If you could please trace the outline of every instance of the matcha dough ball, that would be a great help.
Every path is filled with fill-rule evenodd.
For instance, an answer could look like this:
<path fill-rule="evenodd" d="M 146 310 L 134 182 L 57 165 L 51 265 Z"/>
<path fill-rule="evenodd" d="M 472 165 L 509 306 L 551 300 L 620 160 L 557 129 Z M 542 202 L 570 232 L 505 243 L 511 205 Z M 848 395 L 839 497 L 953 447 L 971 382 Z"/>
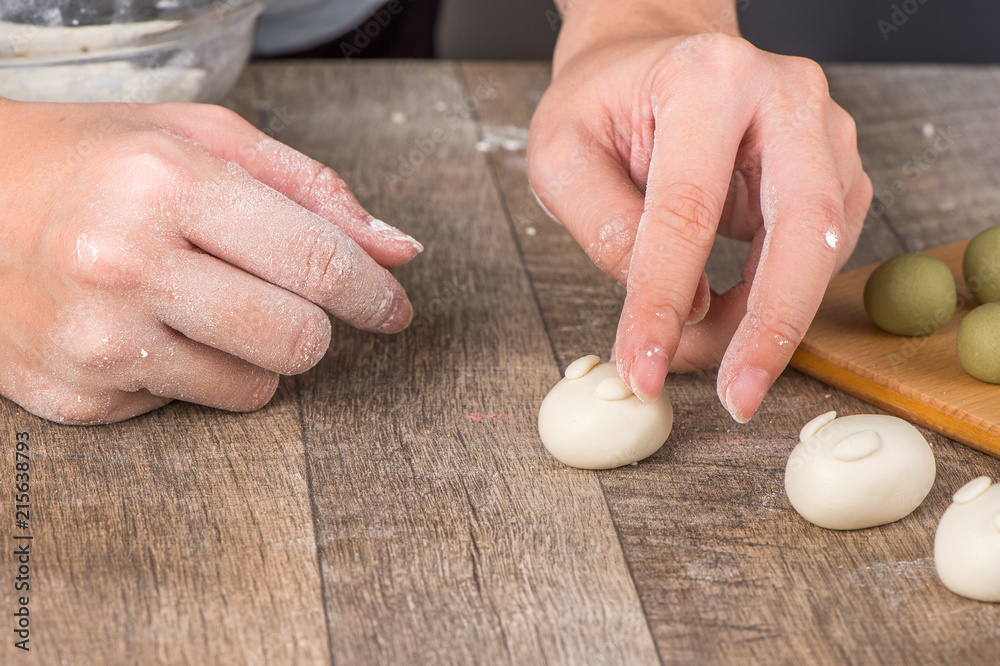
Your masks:
<path fill-rule="evenodd" d="M 869 316 L 878 327 L 889 333 L 905 336 L 918 336 L 931 334 L 950 320 L 956 308 L 957 297 L 955 281 L 949 267 L 941 260 L 922 253 L 906 253 L 888 260 L 875 269 L 867 281 L 864 291 L 864 306 Z"/>
<path fill-rule="evenodd" d="M 968 245 L 963 258 L 963 273 L 966 283 L 977 300 L 982 304 L 1000 301 L 1000 226 L 995 226 L 980 233 L 973 238 Z"/>
<path fill-rule="evenodd" d="M 957 338 L 957 351 L 960 363 L 965 371 L 973 377 L 989 383 L 1000 384 L 1000 303 L 989 303 L 977 307 L 964 318 L 959 328 Z"/>

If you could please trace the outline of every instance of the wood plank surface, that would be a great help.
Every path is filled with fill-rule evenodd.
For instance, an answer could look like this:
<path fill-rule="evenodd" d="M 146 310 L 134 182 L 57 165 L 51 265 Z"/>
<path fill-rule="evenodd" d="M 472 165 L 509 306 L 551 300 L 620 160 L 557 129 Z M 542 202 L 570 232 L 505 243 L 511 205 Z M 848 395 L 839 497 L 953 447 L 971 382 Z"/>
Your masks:
<path fill-rule="evenodd" d="M 1000 475 L 998 462 L 927 430 L 937 456 L 938 478 L 930 496 L 914 514 L 895 524 L 857 532 L 831 532 L 808 524 L 791 509 L 783 490 L 784 465 L 803 423 L 830 408 L 845 414 L 879 412 L 866 404 L 790 369 L 778 380 L 756 417 L 744 427 L 734 423 L 717 401 L 713 372 L 669 377 L 668 386 L 675 408 L 675 432 L 662 450 L 637 466 L 598 473 L 663 663 L 885 663 L 889 664 L 988 663 L 1000 639 L 1000 608 L 962 599 L 942 588 L 934 574 L 931 545 L 938 518 L 950 502 L 951 493 L 977 474 Z M 524 153 L 497 148 L 491 154 L 556 354 L 562 366 L 583 353 L 605 353 L 612 343 L 623 294 L 535 204 L 527 185 Z M 957 72 L 940 68 L 841 66 L 829 68 L 833 96 L 859 117 L 859 146 L 877 187 L 886 188 L 903 175 L 902 167 L 927 144 L 923 124 L 930 121 L 948 127 L 947 97 L 912 99 L 932 85 L 969 92 L 993 81 L 993 72 L 968 67 Z M 893 215 L 928 206 L 918 198 L 957 196 L 939 188 L 962 182 L 971 210 L 988 205 L 991 181 L 967 177 L 981 172 L 979 159 L 957 144 L 931 162 L 886 211 L 868 217 L 862 238 L 846 268 L 855 268 L 908 250 L 924 236 L 897 230 Z M 526 126 L 549 77 L 547 67 L 510 66 L 500 77 L 515 84 L 478 109 L 484 131 Z M 713 288 L 726 288 L 736 282 L 746 250 L 741 244 L 720 240 L 707 266 Z M 985 222 L 957 204 L 946 212 L 940 229 L 927 222 L 929 236 L 943 242 L 969 236 Z M 469 64 L 463 68 L 468 81 L 481 75 L 481 65 Z M 985 116 L 989 108 L 969 99 L 967 106 Z M 912 93 L 896 79 L 919 82 Z M 1000 117 L 989 131 L 1000 136 Z"/>
<path fill-rule="evenodd" d="M 426 252 L 398 273 L 418 313 L 410 330 L 397 337 L 379 337 L 335 325 L 331 350 L 318 368 L 299 379 L 333 662 L 342 663 L 649 663 L 657 655 L 596 477 L 552 461 L 537 442 L 535 418 L 538 403 L 559 375 L 485 156 L 476 150 L 477 128 L 472 106 L 497 93 L 490 83 L 464 86 L 454 65 L 356 65 L 348 67 L 300 66 L 288 77 L 282 65 L 258 66 L 265 98 L 286 100 L 289 114 L 309 121 L 291 125 L 279 138 L 338 168 L 376 216 L 398 225 L 424 242 Z"/>
<path fill-rule="evenodd" d="M 179 403 L 124 423 L 100 427 L 59 426 L 34 417 L 7 401 L 0 402 L 0 422 L 4 423 L 2 475 L 6 495 L 12 497 L 15 433 L 28 433 L 30 464 L 30 512 L 28 529 L 13 529 L 13 509 L 4 516 L 2 570 L 4 574 L 4 639 L 0 643 L 0 663 L 52 665 L 325 663 L 327 635 L 297 403 L 286 382 L 268 409 L 254 414 L 237 415 Z M 14 560 L 14 534 L 31 535 L 29 569 L 30 652 L 15 649 L 12 635 Z"/>
<path fill-rule="evenodd" d="M 996 457 L 1000 457 L 1000 387 L 977 380 L 966 373 L 959 364 L 956 347 L 957 330 L 962 319 L 978 305 L 966 286 L 962 273 L 962 259 L 967 242 L 961 242 L 924 251 L 948 263 L 959 288 L 959 307 L 951 320 L 932 335 L 916 338 L 908 338 L 888 334 L 875 327 L 866 314 L 862 297 L 866 281 L 878 263 L 839 275 L 830 285 L 815 319 L 792 359 L 793 367 L 900 416 Z"/>
<path fill-rule="evenodd" d="M 397 274 L 416 305 L 413 326 L 400 336 L 372 336 L 336 323 L 330 353 L 314 371 L 283 381 L 276 398 L 264 411 L 239 415 L 181 404 L 114 426 L 75 428 L 47 423 L 0 399 L 3 438 L 0 480 L 11 490 L 17 432 L 31 436 L 31 526 L 17 529 L 9 499 L 3 524 L 1 664 L 654 663 L 993 663 L 1000 640 L 1000 606 L 962 600 L 939 585 L 931 557 L 934 529 L 954 490 L 976 475 L 1000 476 L 999 461 L 931 432 L 939 476 L 926 502 L 903 522 L 858 532 L 829 532 L 806 523 L 789 507 L 782 488 L 784 464 L 801 424 L 829 408 L 848 415 L 876 409 L 791 369 L 779 379 L 754 421 L 739 427 L 717 403 L 713 372 L 669 377 L 676 430 L 663 450 L 637 466 L 603 472 L 569 470 L 547 456 L 535 434 L 537 405 L 568 362 L 585 353 L 608 353 L 624 295 L 538 207 L 527 186 L 523 146 L 531 114 L 548 82 L 548 68 L 531 63 L 284 63 L 251 65 L 228 103 L 261 128 L 337 169 L 371 212 L 420 238 L 428 250 Z M 849 268 L 967 238 L 999 217 L 1000 69 L 840 66 L 829 69 L 833 94 L 858 118 L 861 154 L 883 200 L 870 217 Z M 31 534 L 31 654 L 13 648 L 15 537 Z M 739 243 L 719 241 L 708 268 L 715 289 L 735 283 L 746 249 Z"/>

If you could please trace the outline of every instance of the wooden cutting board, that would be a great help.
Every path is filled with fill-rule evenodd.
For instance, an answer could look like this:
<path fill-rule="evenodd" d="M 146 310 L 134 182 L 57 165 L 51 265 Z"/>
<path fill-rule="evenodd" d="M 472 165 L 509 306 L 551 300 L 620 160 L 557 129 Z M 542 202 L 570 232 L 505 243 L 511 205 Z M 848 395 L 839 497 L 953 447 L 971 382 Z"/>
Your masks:
<path fill-rule="evenodd" d="M 831 283 L 813 323 L 791 361 L 792 367 L 835 387 L 918 424 L 1000 459 L 1000 386 L 982 382 L 971 377 L 960 366 L 956 351 L 956 335 L 960 321 L 976 304 L 962 278 L 961 263 L 967 241 L 925 251 L 950 265 L 956 279 L 959 308 L 950 322 L 930 336 L 915 338 L 898 337 L 881 331 L 869 319 L 863 307 L 863 287 L 875 264 L 838 275 Z"/>

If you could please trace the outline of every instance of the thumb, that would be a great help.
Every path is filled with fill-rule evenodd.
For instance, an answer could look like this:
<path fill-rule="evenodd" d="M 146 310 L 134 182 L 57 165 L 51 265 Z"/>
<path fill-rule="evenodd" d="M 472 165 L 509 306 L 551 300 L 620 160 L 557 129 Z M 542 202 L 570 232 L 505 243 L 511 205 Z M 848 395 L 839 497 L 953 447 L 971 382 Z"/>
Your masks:
<path fill-rule="evenodd" d="M 617 154 L 613 154 L 595 141 L 566 132 L 552 137 L 546 135 L 544 127 L 538 130 L 533 125 L 528 144 L 528 175 L 535 194 L 549 214 L 565 227 L 599 268 L 625 286 L 637 227 L 643 211 L 643 196 L 631 180 L 626 167 Z"/>

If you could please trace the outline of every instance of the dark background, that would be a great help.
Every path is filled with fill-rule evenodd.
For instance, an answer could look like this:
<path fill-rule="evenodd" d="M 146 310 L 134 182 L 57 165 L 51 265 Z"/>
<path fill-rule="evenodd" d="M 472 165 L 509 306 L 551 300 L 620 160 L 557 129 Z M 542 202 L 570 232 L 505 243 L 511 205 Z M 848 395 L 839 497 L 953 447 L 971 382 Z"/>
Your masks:
<path fill-rule="evenodd" d="M 918 0 L 886 2 L 882 0 L 739 0 L 741 31 L 752 42 L 765 50 L 804 56 L 823 61 L 1000 63 L 1000 2 L 987 0 Z M 550 24 L 555 7 L 550 0 L 445 0 L 438 23 L 437 40 L 439 56 L 449 58 L 488 59 L 548 59 L 557 33 Z M 894 28 L 898 22 L 898 31 L 879 26 L 880 19 Z"/>

